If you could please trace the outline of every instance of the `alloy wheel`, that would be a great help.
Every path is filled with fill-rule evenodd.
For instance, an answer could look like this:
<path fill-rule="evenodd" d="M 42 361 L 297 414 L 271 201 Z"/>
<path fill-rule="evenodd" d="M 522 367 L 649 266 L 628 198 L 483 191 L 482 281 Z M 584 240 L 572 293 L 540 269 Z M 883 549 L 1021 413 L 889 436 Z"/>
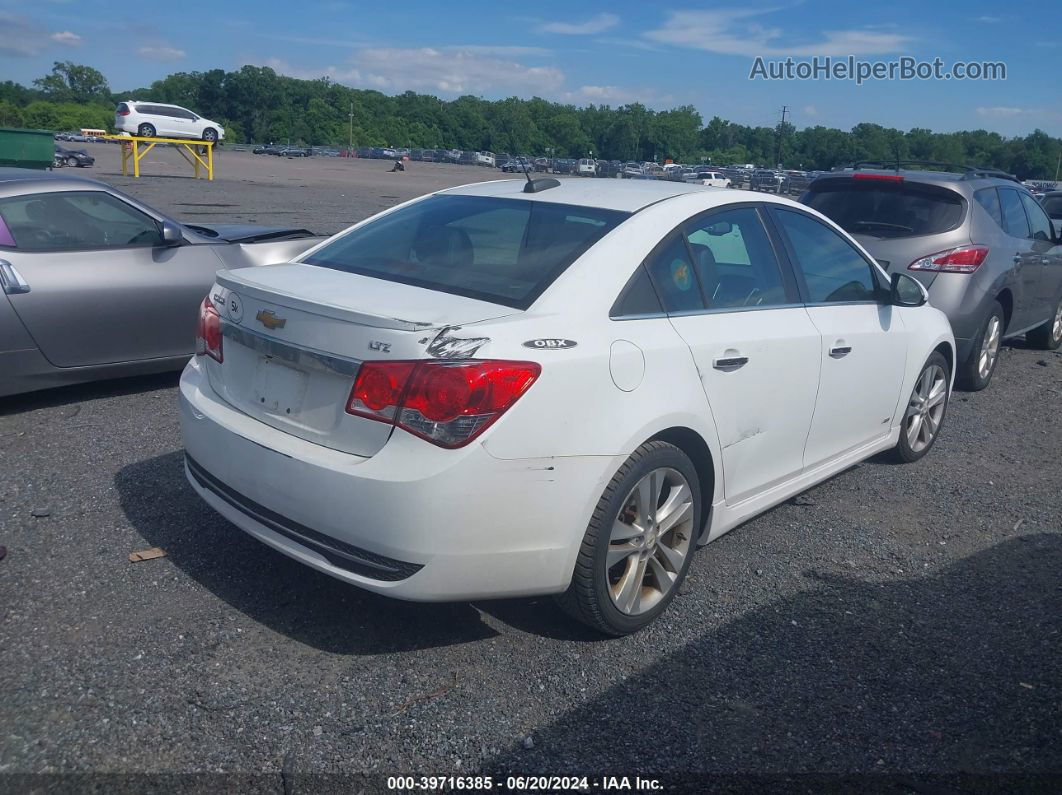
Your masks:
<path fill-rule="evenodd" d="M 1062 301 L 1060 301 L 1056 308 L 1056 310 L 1051 329 L 1051 342 L 1056 343 L 1062 339 Z"/>
<path fill-rule="evenodd" d="M 610 598 L 618 610 L 627 615 L 638 615 L 649 611 L 665 597 L 675 585 L 689 553 L 694 532 L 694 515 L 693 492 L 684 476 L 673 468 L 658 468 L 645 475 L 628 494 L 612 528 L 605 564 Z"/>
<path fill-rule="evenodd" d="M 945 408 L 948 388 L 947 376 L 943 368 L 935 364 L 923 370 L 912 393 L 904 420 L 904 431 L 911 451 L 917 453 L 929 446 L 933 441 L 942 421 Z"/>
<path fill-rule="evenodd" d="M 998 315 L 993 315 L 989 320 L 984 334 L 978 362 L 978 372 L 981 379 L 986 379 L 992 372 L 1000 350 L 1002 324 Z"/>

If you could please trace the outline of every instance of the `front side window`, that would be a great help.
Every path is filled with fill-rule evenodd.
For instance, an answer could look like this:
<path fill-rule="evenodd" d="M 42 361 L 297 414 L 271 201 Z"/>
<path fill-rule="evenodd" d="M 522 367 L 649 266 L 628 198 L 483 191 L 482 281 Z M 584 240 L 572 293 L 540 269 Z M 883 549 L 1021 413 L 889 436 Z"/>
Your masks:
<path fill-rule="evenodd" d="M 163 243 L 158 222 L 122 201 L 102 191 L 86 192 L 59 192 L 35 194 L 0 200 L 0 217 L 18 249 L 26 251 L 65 251 L 89 249 L 152 246 Z"/>
<path fill-rule="evenodd" d="M 755 209 L 747 207 L 715 213 L 688 221 L 685 229 L 696 270 L 709 309 L 783 305 L 788 302 L 778 262 L 765 230 Z"/>
<path fill-rule="evenodd" d="M 795 256 L 797 268 L 802 275 L 807 288 L 809 303 L 828 303 L 878 300 L 878 283 L 871 266 L 855 248 L 835 231 L 816 219 L 798 212 L 776 209 L 775 214 Z"/>
<path fill-rule="evenodd" d="M 1032 239 L 1049 242 L 1053 240 L 1053 232 L 1051 223 L 1044 210 L 1030 194 L 1020 193 L 1020 198 L 1026 212 L 1030 227 Z"/>
<path fill-rule="evenodd" d="M 449 195 L 439 195 L 411 204 L 334 238 L 305 259 L 304 263 L 474 298 L 525 310 L 550 284 L 582 254 L 629 215 L 618 211 L 518 199 Z"/>
<path fill-rule="evenodd" d="M 1005 231 L 1011 236 L 1021 238 L 1027 238 L 1031 236 L 1028 220 L 1017 191 L 1012 189 L 999 189 L 999 193 Z"/>

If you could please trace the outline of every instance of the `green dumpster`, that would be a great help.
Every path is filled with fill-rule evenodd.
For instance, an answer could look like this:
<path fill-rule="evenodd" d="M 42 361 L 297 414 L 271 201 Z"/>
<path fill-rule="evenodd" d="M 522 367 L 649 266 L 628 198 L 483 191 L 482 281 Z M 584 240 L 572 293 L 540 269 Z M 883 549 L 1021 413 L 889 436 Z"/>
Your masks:
<path fill-rule="evenodd" d="M 55 149 L 54 138 L 52 131 L 8 128 L 0 128 L 0 166 L 12 166 L 36 169 L 46 169 L 53 165 Z"/>

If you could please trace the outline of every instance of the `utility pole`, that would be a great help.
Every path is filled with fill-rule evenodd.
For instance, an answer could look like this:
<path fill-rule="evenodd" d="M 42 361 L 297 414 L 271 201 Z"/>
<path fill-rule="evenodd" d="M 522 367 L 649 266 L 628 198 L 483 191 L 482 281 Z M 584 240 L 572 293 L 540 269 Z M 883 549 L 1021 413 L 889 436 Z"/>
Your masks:
<path fill-rule="evenodd" d="M 352 100 L 350 104 L 349 123 L 349 148 L 351 155 L 353 151 L 353 104 Z"/>
<path fill-rule="evenodd" d="M 1062 149 L 1060 149 L 1059 157 L 1056 163 L 1055 182 L 1058 182 L 1060 166 L 1062 166 Z"/>
<path fill-rule="evenodd" d="M 781 138 L 785 123 L 788 110 L 787 106 L 784 105 L 781 111 L 781 120 L 776 130 L 776 166 L 781 166 Z"/>

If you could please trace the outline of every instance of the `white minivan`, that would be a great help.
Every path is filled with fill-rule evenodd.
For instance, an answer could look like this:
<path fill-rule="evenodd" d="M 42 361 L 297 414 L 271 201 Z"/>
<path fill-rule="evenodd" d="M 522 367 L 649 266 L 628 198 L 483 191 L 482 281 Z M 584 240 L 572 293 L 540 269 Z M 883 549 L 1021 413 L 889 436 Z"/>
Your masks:
<path fill-rule="evenodd" d="M 142 137 L 163 137 L 195 139 L 210 142 L 221 142 L 224 138 L 224 128 L 219 124 L 179 106 L 166 104 L 135 101 L 120 102 L 116 109 L 115 126 L 116 132 L 126 132 L 132 135 Z"/>
<path fill-rule="evenodd" d="M 583 158 L 578 161 L 577 169 L 576 173 L 582 176 L 595 176 L 597 172 L 597 163 L 595 159 Z"/>

